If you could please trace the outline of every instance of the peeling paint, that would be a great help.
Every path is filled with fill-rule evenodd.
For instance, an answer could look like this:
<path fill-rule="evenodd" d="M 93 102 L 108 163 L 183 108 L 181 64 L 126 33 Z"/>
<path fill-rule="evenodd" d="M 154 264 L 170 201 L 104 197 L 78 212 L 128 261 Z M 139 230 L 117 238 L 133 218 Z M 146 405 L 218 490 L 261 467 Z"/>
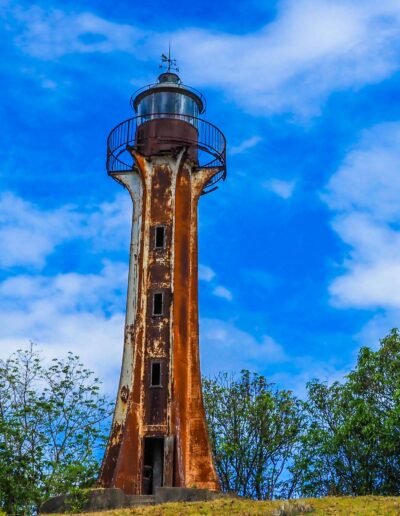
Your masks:
<path fill-rule="evenodd" d="M 129 494 L 143 494 L 144 440 L 147 436 L 164 438 L 164 480 L 166 485 L 207 487 L 213 490 L 219 490 L 219 483 L 214 466 L 206 427 L 201 388 L 198 329 L 198 278 L 197 209 L 199 196 L 207 183 L 220 169 L 200 169 L 196 167 L 197 149 L 167 145 L 154 139 L 139 151 L 130 149 L 135 160 L 135 168 L 130 173 L 120 173 L 117 178 L 129 191 L 134 205 L 129 270 L 124 350 L 119 390 L 111 433 L 99 481 L 105 487 L 119 487 Z M 160 365 L 161 385 L 151 386 L 151 366 L 155 358 Z M 165 248 L 155 248 L 155 226 L 165 227 Z M 163 311 L 161 315 L 153 315 L 153 293 L 161 293 L 163 297 Z M 174 120 L 175 134 L 187 133 L 187 123 Z M 156 135 L 164 130 L 162 121 L 158 121 Z"/>

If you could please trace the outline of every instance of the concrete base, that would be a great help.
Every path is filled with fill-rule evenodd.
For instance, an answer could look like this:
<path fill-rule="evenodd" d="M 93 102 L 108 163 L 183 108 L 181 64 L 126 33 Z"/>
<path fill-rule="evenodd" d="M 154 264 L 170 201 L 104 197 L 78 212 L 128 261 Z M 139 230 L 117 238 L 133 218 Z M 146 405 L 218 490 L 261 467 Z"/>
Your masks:
<path fill-rule="evenodd" d="M 92 512 L 123 508 L 127 508 L 142 505 L 152 505 L 173 502 L 184 502 L 209 501 L 226 496 L 221 493 L 213 492 L 207 489 L 186 488 L 172 487 L 162 487 L 156 489 L 156 495 L 127 495 L 120 489 L 113 488 L 105 489 L 94 489 L 88 490 L 87 494 L 82 497 L 80 509 L 84 512 Z M 70 513 L 72 508 L 77 505 L 70 495 L 62 495 L 51 498 L 42 504 L 40 511 L 41 514 L 61 513 Z"/>

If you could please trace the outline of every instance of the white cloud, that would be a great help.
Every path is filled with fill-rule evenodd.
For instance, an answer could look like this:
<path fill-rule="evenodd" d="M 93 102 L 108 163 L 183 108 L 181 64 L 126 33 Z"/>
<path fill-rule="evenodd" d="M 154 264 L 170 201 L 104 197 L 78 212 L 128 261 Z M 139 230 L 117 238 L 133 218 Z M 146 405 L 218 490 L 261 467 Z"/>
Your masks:
<path fill-rule="evenodd" d="M 332 222 L 333 228 L 347 247 L 348 251 L 339 274 L 330 285 L 330 291 L 333 303 L 339 306 L 366 308 L 400 308 L 400 232 L 399 228 L 400 216 L 400 183 L 399 179 L 400 161 L 399 149 L 400 145 L 400 123 L 388 123 L 378 125 L 363 133 L 359 141 L 350 151 L 339 170 L 332 176 L 322 196 L 324 200 L 336 215 Z"/>
<path fill-rule="evenodd" d="M 389 334 L 392 328 L 400 328 L 400 311 L 397 309 L 388 309 L 383 312 L 376 313 L 361 330 L 356 337 L 362 346 L 367 346 L 373 349 L 378 349 L 380 339 Z"/>
<path fill-rule="evenodd" d="M 214 296 L 219 297 L 228 301 L 232 301 L 233 297 L 232 292 L 222 285 L 218 285 L 213 288 L 213 287 L 212 283 L 216 276 L 215 271 L 209 267 L 201 264 L 199 264 L 199 279 L 206 282 L 211 283 L 212 293 Z"/>
<path fill-rule="evenodd" d="M 4 357 L 33 340 L 37 343 L 47 357 L 60 356 L 72 351 L 79 355 L 87 366 L 92 369 L 105 381 L 108 392 L 116 392 L 123 342 L 127 264 L 102 260 L 104 251 L 114 251 L 123 247 L 128 251 L 132 208 L 129 196 L 121 194 L 112 201 L 80 209 L 71 205 L 53 209 L 43 209 L 11 193 L 6 193 L 0 197 L 0 240 L 2 244 L 0 263 L 3 267 L 25 267 L 25 272 L 12 275 L 0 282 L 0 356 Z M 72 272 L 49 275 L 46 268 L 48 258 L 59 245 L 73 240 L 85 244 L 89 252 L 97 253 L 102 267 L 99 273 L 83 274 Z M 36 272 L 34 276 L 30 274 L 32 266 Z"/>
<path fill-rule="evenodd" d="M 142 33 L 139 29 L 126 24 L 114 23 L 88 12 L 69 14 L 63 11 L 55 9 L 46 11 L 35 5 L 29 9 L 18 9 L 15 13 L 17 20 L 24 25 L 25 29 L 17 38 L 18 45 L 30 55 L 43 59 L 55 59 L 64 55 L 76 53 L 90 53 L 95 52 L 106 53 L 118 51 L 132 52 Z"/>
<path fill-rule="evenodd" d="M 267 335 L 258 340 L 250 334 L 236 327 L 233 323 L 216 319 L 202 319 L 200 325 L 200 337 L 201 345 L 202 369 L 203 373 L 209 375 L 216 374 L 221 371 L 231 371 L 236 372 L 242 369 L 248 369 L 252 371 L 263 371 L 269 364 L 283 362 L 288 359 L 282 347 L 273 339 Z"/>
<path fill-rule="evenodd" d="M 392 260 L 388 257 L 384 256 L 385 248 L 380 249 L 382 256 L 375 261 L 368 261 L 365 263 L 361 263 L 356 259 L 347 261 L 345 266 L 346 272 L 334 280 L 330 287 L 330 292 L 334 304 L 339 306 L 365 308 L 391 308 L 396 307 L 400 308 L 400 252 L 397 260 Z M 399 235 L 395 235 L 396 241 L 400 240 Z"/>
<path fill-rule="evenodd" d="M 125 190 L 124 192 L 117 194 L 113 200 L 101 203 L 97 205 L 87 207 L 83 210 L 82 219 L 82 229 L 77 232 L 77 236 L 90 240 L 96 250 L 107 250 L 128 249 L 129 243 L 133 208 L 131 198 Z"/>
<path fill-rule="evenodd" d="M 215 276 L 216 275 L 214 271 L 210 267 L 200 264 L 199 265 L 198 270 L 198 274 L 199 280 L 205 281 L 206 282 L 210 282 Z"/>
<path fill-rule="evenodd" d="M 259 144 L 262 140 L 262 138 L 258 136 L 254 136 L 245 140 L 240 144 L 236 146 L 233 146 L 229 147 L 229 151 L 231 155 L 236 155 L 241 154 L 254 147 Z"/>
<path fill-rule="evenodd" d="M 202 319 L 200 323 L 200 344 L 202 375 L 213 376 L 221 372 L 228 372 L 238 373 L 243 369 L 262 374 L 266 376 L 268 381 L 277 384 L 280 388 L 291 389 L 297 396 L 305 397 L 307 382 L 315 378 L 329 382 L 340 380 L 349 372 L 351 364 L 347 367 L 339 366 L 335 360 L 323 361 L 306 355 L 298 356 L 292 354 L 288 355 L 283 347 L 270 336 L 265 335 L 258 339 L 251 334 L 238 328 L 232 321 L 224 321 L 216 319 Z"/>
<path fill-rule="evenodd" d="M 213 290 L 213 294 L 218 297 L 222 298 L 228 301 L 232 301 L 233 297 L 231 291 L 230 291 L 226 288 L 220 285 Z"/>
<path fill-rule="evenodd" d="M 3 308 L 15 303 L 24 310 L 32 309 L 34 303 L 43 303 L 45 299 L 51 300 L 52 310 L 70 311 L 76 309 L 86 309 L 92 312 L 104 309 L 103 303 L 107 303 L 107 309 L 115 311 L 115 305 L 119 305 L 119 294 L 125 289 L 128 272 L 125 264 L 104 261 L 102 271 L 98 274 L 61 273 L 54 276 L 38 275 L 34 276 L 24 275 L 11 276 L 0 283 L 1 304 Z"/>
<path fill-rule="evenodd" d="M 182 29 L 170 34 L 156 33 L 149 30 L 145 32 L 131 25 L 109 21 L 88 12 L 71 14 L 58 10 L 46 12 L 37 7 L 18 11 L 17 17 L 21 25 L 16 43 L 25 51 L 41 59 L 54 59 L 70 53 L 107 52 L 130 52 L 140 59 L 156 60 L 167 39 L 173 39 L 175 48 L 179 49 L 178 59 L 188 81 L 199 87 L 204 86 L 222 89 L 227 96 L 249 111 L 261 116 L 284 112 L 293 113 L 304 119 L 318 114 L 332 91 L 356 90 L 366 85 L 380 82 L 398 70 L 400 65 L 398 56 L 400 43 L 398 38 L 400 15 L 397 0 L 336 0 L 287 0 L 280 3 L 276 19 L 255 32 L 244 34 L 234 34 L 195 28 Z M 247 145 L 256 145 L 258 136 L 247 140 Z M 244 145 L 233 149 L 233 153 L 247 150 Z"/>
<path fill-rule="evenodd" d="M 79 355 L 85 364 L 92 369 L 105 381 L 107 390 L 113 393 L 116 389 L 117 377 L 122 353 L 125 304 L 120 300 L 124 298 L 127 276 L 127 266 L 122 264 L 105 262 L 100 274 L 59 274 L 55 276 L 40 276 L 32 277 L 25 275 L 12 277 L 0 283 L 0 308 L 2 323 L 0 327 L 0 356 L 5 357 L 31 340 L 35 341 L 48 357 L 61 356 L 71 351 Z"/>
<path fill-rule="evenodd" d="M 91 243 L 91 249 L 117 249 L 123 247 L 128 247 L 129 231 L 132 213 L 132 204 L 128 195 L 120 194 L 111 202 L 105 202 L 95 206 L 87 207 L 83 210 L 74 205 L 68 205 L 53 209 L 41 209 L 36 205 L 9 192 L 0 195 L 0 239 L 2 246 L 2 251 L 0 255 L 0 265 L 4 267 L 22 266 L 43 267 L 48 256 L 52 254 L 60 244 L 76 238 L 85 239 Z"/>
<path fill-rule="evenodd" d="M 285 371 L 274 373 L 268 377 L 268 380 L 282 388 L 290 389 L 294 394 L 303 399 L 306 399 L 307 393 L 307 383 L 314 379 L 331 384 L 336 381 L 342 381 L 344 377 L 351 369 L 352 364 L 349 364 L 349 367 L 340 367 L 332 361 L 319 361 L 314 358 L 306 357 L 301 361 L 295 356 L 293 359 L 296 363 L 297 367 L 295 371 L 289 372 Z"/>
<path fill-rule="evenodd" d="M 287 180 L 271 179 L 263 183 L 263 187 L 265 188 L 279 197 L 286 200 L 292 197 L 296 186 L 296 180 Z"/>
<path fill-rule="evenodd" d="M 185 29 L 173 35 L 175 47 L 180 49 L 179 59 L 186 74 L 199 85 L 213 86 L 224 89 L 230 97 L 249 110 L 259 115 L 286 112 L 294 112 L 302 118 L 317 114 L 332 91 L 359 88 L 366 84 L 373 84 L 386 78 L 399 68 L 398 50 L 399 46 L 398 36 L 400 13 L 397 2 L 393 0 L 365 0 L 361 3 L 357 0 L 288 0 L 281 3 L 276 19 L 257 32 L 241 35 L 211 32 L 197 29 Z M 207 66 L 198 67 L 198 62 L 207 63 Z"/>
<path fill-rule="evenodd" d="M 400 215 L 400 205 L 398 201 L 400 193 L 400 184 L 398 171 L 400 167 L 400 156 L 398 149 L 400 138 L 400 122 L 392 122 L 377 125 L 361 134 L 360 139 L 345 158 L 340 168 L 328 182 L 325 199 L 330 208 L 341 212 L 352 210 L 370 214 L 376 220 L 389 221 L 398 219 Z"/>
<path fill-rule="evenodd" d="M 7 267 L 17 265 L 25 265 L 42 266 L 46 258 L 60 242 L 68 238 L 74 232 L 79 216 L 68 206 L 51 211 L 43 211 L 34 205 L 10 193 L 6 193 L 0 196 L 0 240 L 2 244 L 2 251 L 0 255 L 0 265 Z"/>
<path fill-rule="evenodd" d="M 44 268 L 45 272 L 31 276 L 26 273 L 12 276 L 0 283 L 0 356 L 5 357 L 31 340 L 37 342 L 45 357 L 64 356 L 69 350 L 79 355 L 85 365 L 94 371 L 105 383 L 106 392 L 115 394 L 122 355 L 127 265 L 105 261 L 100 272 L 90 274 L 60 273 L 50 277 L 45 271 L 46 259 L 60 243 L 75 238 L 88 243 L 91 248 L 100 251 L 122 245 L 127 247 L 131 214 L 131 202 L 128 196 L 122 194 L 111 202 L 87 207 L 83 211 L 74 206 L 65 206 L 58 209 L 41 210 L 36 206 L 12 194 L 5 194 L 0 201 L 0 237 L 4 228 L 18 232 L 20 226 L 26 230 L 24 243 L 32 246 L 33 254 L 22 257 L 16 252 L 9 253 L 8 264 L 36 265 Z M 289 359 L 281 345 L 268 335 L 257 338 L 228 322 L 207 319 L 202 321 L 200 330 L 202 342 L 203 372 L 210 374 L 223 370 L 238 371 L 243 368 L 265 373 L 271 364 L 289 363 Z M 312 374 L 307 363 L 292 377 L 277 374 L 269 376 L 270 380 L 279 382 L 280 386 L 297 389 L 301 392 L 302 381 L 310 378 Z M 214 287 L 215 272 L 208 266 L 200 266 L 200 275 Z M 217 286 L 214 293 L 229 301 L 233 298 L 231 292 L 222 286 Z M 36 241 L 40 236 L 44 243 L 35 250 Z M 299 359 L 291 356 L 290 363 Z"/>

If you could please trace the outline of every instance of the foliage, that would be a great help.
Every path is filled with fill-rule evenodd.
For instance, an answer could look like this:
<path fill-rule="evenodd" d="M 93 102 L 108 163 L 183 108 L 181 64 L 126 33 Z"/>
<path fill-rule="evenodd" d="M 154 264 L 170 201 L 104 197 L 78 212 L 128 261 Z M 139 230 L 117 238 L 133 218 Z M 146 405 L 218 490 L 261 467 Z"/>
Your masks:
<path fill-rule="evenodd" d="M 69 353 L 66 359 L 54 358 L 47 367 L 32 344 L 29 349 L 17 352 L 5 361 L 0 361 L 0 508 L 10 514 L 27 514 L 36 512 L 43 501 L 51 496 L 88 487 L 94 483 L 99 467 L 99 451 L 103 448 L 105 440 L 104 426 L 108 419 L 110 410 L 109 401 L 99 393 L 99 380 L 79 362 L 79 357 Z"/>
<path fill-rule="evenodd" d="M 367 494 L 400 495 L 400 335 L 397 329 L 393 331 L 382 340 L 380 350 L 374 351 L 366 347 L 360 350 L 356 367 L 345 379 L 343 383 L 336 382 L 330 386 L 315 380 L 308 385 L 308 398 L 304 405 L 304 412 L 308 421 L 307 432 L 303 433 L 301 450 L 297 457 L 292 472 L 299 478 L 298 492 L 303 495 L 321 496 L 332 495 L 360 495 Z"/>
<path fill-rule="evenodd" d="M 223 491 L 232 491 L 240 495 L 261 500 L 290 495 L 291 482 L 283 479 L 284 473 L 297 442 L 302 428 L 302 420 L 299 401 L 288 391 L 275 389 L 272 384 L 268 384 L 265 378 L 257 374 L 252 375 L 247 371 L 242 371 L 239 380 L 224 373 L 215 378 L 203 380 L 203 390 L 208 426 L 216 464 Z"/>
<path fill-rule="evenodd" d="M 203 379 L 203 391 L 208 425 L 217 469 L 223 490 L 259 500 L 296 496 L 400 495 L 400 332 L 393 330 L 382 342 L 377 352 L 365 347 L 361 349 L 355 367 L 343 380 L 329 385 L 315 379 L 307 385 L 307 400 L 301 402 L 289 391 L 277 389 L 262 376 L 244 371 L 236 378 L 223 373 L 212 379 Z M 71 354 L 64 360 L 54 359 L 49 366 L 43 365 L 37 352 L 32 347 L 25 351 L 19 351 L 5 361 L 0 361 L 0 510 L 10 514 L 27 514 L 36 512 L 42 501 L 53 495 L 70 492 L 75 500 L 74 510 L 78 510 L 87 487 L 93 483 L 97 474 L 105 440 L 104 423 L 108 420 L 110 405 L 99 392 L 99 381 L 80 364 L 78 357 Z M 337 511 L 331 514 L 340 514 L 340 498 L 336 498 Z M 255 515 L 260 508 L 254 505 Z M 237 503 L 229 498 L 230 505 Z"/>

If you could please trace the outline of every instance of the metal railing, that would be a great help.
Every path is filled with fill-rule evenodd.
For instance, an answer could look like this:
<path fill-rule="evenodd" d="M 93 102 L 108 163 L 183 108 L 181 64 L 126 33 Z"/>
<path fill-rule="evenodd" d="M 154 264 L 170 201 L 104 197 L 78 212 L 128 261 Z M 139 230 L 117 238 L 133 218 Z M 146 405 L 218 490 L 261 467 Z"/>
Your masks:
<path fill-rule="evenodd" d="M 160 118 L 177 119 L 182 120 L 189 123 L 197 129 L 197 139 L 193 140 L 185 137 L 185 140 L 178 140 L 171 135 L 170 141 L 164 134 L 162 141 L 164 143 L 169 141 L 177 146 L 195 146 L 198 150 L 198 168 L 216 168 L 218 171 L 207 184 L 204 189 L 204 193 L 211 191 L 217 182 L 226 178 L 226 141 L 222 132 L 214 125 L 202 119 L 189 115 L 166 113 L 153 113 L 148 115 L 140 115 L 129 119 L 122 122 L 113 129 L 108 136 L 107 145 L 107 161 L 106 165 L 108 174 L 112 175 L 118 172 L 124 172 L 131 171 L 134 165 L 133 158 L 127 147 L 136 147 L 136 132 L 138 127 L 147 121 Z"/>

